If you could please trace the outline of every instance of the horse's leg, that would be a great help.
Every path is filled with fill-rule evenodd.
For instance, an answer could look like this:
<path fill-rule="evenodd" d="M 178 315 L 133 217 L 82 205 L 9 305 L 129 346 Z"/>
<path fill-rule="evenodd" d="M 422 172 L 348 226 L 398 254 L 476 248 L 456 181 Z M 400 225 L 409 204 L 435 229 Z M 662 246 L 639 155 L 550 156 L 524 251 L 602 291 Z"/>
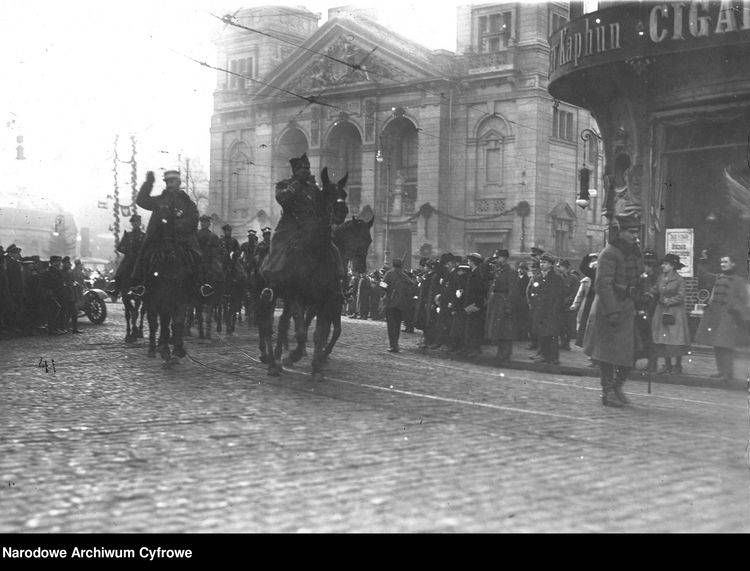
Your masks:
<path fill-rule="evenodd" d="M 331 321 L 323 311 L 318 314 L 314 336 L 314 350 L 312 364 L 313 379 L 318 380 L 322 380 L 322 374 L 323 364 L 325 360 L 324 346 L 330 331 Z"/>
<path fill-rule="evenodd" d="M 140 298 L 136 298 L 135 305 L 136 313 L 140 315 L 140 322 L 137 329 L 137 335 L 136 333 L 137 338 L 143 338 L 143 321 L 146 310 L 145 306 Z M 138 319 L 136 316 L 136 320 Z"/>
<path fill-rule="evenodd" d="M 289 360 L 294 363 L 300 360 L 305 353 L 305 349 L 307 338 L 307 331 L 305 311 L 304 307 L 299 301 L 295 301 L 292 308 L 295 325 L 295 336 L 297 343 L 296 347 L 289 355 Z"/>
<path fill-rule="evenodd" d="M 169 347 L 170 331 L 170 314 L 163 309 L 159 311 L 159 329 L 160 327 L 158 344 L 160 355 L 164 361 L 169 361 L 171 355 L 171 351 Z"/>
<path fill-rule="evenodd" d="M 193 325 L 195 318 L 195 304 L 188 303 L 184 311 L 185 315 L 183 330 L 183 336 L 192 336 L 192 332 L 191 329 Z"/>
<path fill-rule="evenodd" d="M 156 353 L 156 335 L 158 328 L 158 317 L 157 313 L 153 310 L 150 309 L 146 312 L 149 329 L 149 344 L 148 355 L 151 357 L 155 357 Z"/>
<path fill-rule="evenodd" d="M 262 359 L 264 350 L 268 366 L 268 375 L 273 376 L 279 376 L 282 369 L 280 365 L 275 358 L 273 348 L 273 334 L 275 299 L 275 292 L 269 288 L 263 289 L 258 304 L 258 320 L 257 318 L 261 347 L 261 361 Z"/>
<path fill-rule="evenodd" d="M 285 300 L 281 316 L 280 316 L 278 324 L 277 340 L 274 355 L 275 359 L 281 359 L 284 348 L 288 349 L 288 333 L 291 316 L 291 302 Z"/>
<path fill-rule="evenodd" d="M 131 323 L 131 309 L 127 299 L 127 294 L 122 297 L 122 301 L 124 308 L 125 317 L 126 325 L 126 332 L 125 341 L 128 342 L 132 340 Z"/>
<path fill-rule="evenodd" d="M 177 308 L 172 318 L 172 325 L 174 341 L 173 360 L 185 357 L 186 353 L 184 347 L 184 336 L 186 317 L 187 302 L 183 302 L 181 303 L 177 303 Z"/>
<path fill-rule="evenodd" d="M 327 356 L 331 353 L 333 348 L 341 333 L 341 312 L 337 311 L 334 316 L 333 323 L 333 329 L 330 341 L 328 343 L 324 351 L 323 359 L 327 361 Z"/>

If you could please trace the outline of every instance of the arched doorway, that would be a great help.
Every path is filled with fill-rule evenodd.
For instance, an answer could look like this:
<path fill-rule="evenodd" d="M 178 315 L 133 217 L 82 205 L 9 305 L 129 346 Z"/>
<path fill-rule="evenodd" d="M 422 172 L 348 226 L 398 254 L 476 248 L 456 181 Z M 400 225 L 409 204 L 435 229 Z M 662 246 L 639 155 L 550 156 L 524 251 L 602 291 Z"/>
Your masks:
<path fill-rule="evenodd" d="M 409 215 L 414 213 L 417 199 L 418 147 L 418 134 L 415 124 L 405 117 L 399 117 L 388 123 L 381 136 L 381 147 L 384 159 L 383 164 L 384 170 L 380 177 L 379 193 L 380 201 L 385 202 L 385 197 L 390 194 L 390 205 L 394 202 L 394 193 L 401 193 L 400 200 L 400 210 L 397 214 Z"/>
<path fill-rule="evenodd" d="M 355 215 L 359 213 L 361 202 L 362 172 L 362 140 L 358 129 L 351 123 L 347 121 L 341 121 L 330 131 L 320 168 L 327 166 L 332 180 L 338 180 L 348 172 L 348 179 L 346 189 L 348 195 L 347 202 L 351 214 Z"/>
<path fill-rule="evenodd" d="M 274 182 L 291 177 L 291 169 L 289 159 L 300 156 L 308 151 L 308 142 L 304 133 L 299 128 L 288 128 L 279 139 L 274 150 L 273 173 L 273 178 Z"/>

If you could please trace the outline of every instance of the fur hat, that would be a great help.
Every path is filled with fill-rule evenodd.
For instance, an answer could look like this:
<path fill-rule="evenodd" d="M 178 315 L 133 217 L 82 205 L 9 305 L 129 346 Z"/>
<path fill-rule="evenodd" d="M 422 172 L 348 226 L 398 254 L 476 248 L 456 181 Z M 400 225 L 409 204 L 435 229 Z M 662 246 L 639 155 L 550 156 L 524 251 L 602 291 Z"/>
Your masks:
<path fill-rule="evenodd" d="M 52 255 L 54 256 L 50 256 L 49 262 L 52 263 L 62 262 L 62 257 L 57 255 Z"/>
<path fill-rule="evenodd" d="M 22 249 L 15 245 L 17 244 L 13 243 L 6 249 L 7 253 L 19 252 L 19 254 L 22 250 Z"/>
<path fill-rule="evenodd" d="M 310 166 L 309 160 L 305 152 L 301 157 L 297 158 L 293 158 L 289 160 L 293 173 L 299 169 L 304 167 L 309 168 Z"/>

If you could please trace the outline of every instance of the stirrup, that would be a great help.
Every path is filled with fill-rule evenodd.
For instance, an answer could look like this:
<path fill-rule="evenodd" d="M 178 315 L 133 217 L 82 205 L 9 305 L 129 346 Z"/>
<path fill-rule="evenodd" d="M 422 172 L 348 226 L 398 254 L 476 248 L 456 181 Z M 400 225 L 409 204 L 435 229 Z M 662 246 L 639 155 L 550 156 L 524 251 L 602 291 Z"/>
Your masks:
<path fill-rule="evenodd" d="M 145 286 L 141 285 L 139 285 L 131 288 L 129 293 L 134 296 L 141 297 L 145 294 Z"/>
<path fill-rule="evenodd" d="M 200 293 L 202 297 L 208 297 L 214 294 L 215 292 L 215 288 L 210 284 L 207 283 L 202 285 L 199 288 Z"/>

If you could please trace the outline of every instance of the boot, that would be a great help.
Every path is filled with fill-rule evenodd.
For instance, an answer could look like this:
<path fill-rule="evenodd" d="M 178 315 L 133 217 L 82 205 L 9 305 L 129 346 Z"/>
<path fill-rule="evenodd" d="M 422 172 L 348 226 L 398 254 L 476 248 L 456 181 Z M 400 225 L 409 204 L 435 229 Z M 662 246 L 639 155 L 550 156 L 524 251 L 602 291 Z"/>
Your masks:
<path fill-rule="evenodd" d="M 682 369 L 682 361 L 681 356 L 679 356 L 675 358 L 676 364 L 675 362 L 674 373 L 677 374 L 682 374 L 683 370 Z"/>
<path fill-rule="evenodd" d="M 657 374 L 670 374 L 673 372 L 671 360 L 670 358 L 665 358 L 664 360 L 665 362 L 664 367 L 657 372 Z"/>
<path fill-rule="evenodd" d="M 624 381 L 616 381 L 613 388 L 615 394 L 617 398 L 622 404 L 626 405 L 631 404 L 629 400 L 626 396 L 623 390 Z"/>
<path fill-rule="evenodd" d="M 606 387 L 603 387 L 602 398 L 602 404 L 605 406 L 620 408 L 624 407 L 625 405 L 619 398 L 614 386 L 610 386 Z"/>

